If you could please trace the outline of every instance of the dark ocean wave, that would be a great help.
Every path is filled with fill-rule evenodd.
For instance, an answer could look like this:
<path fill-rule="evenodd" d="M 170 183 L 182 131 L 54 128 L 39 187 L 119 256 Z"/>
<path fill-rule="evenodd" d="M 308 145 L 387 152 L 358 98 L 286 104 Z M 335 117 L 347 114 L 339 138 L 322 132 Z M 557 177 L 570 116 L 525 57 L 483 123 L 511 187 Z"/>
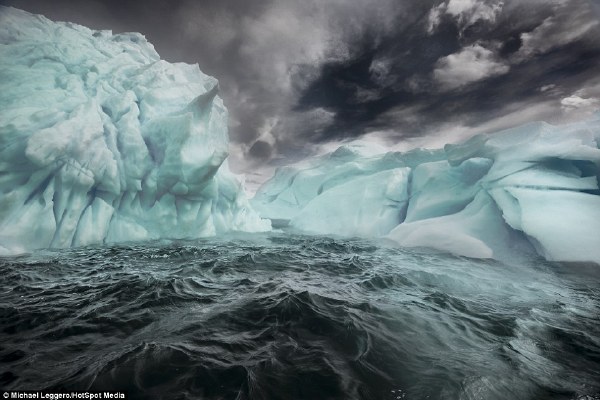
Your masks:
<path fill-rule="evenodd" d="M 0 387 L 7 389 L 91 390 L 126 390 L 130 398 L 279 399 L 568 399 L 598 398 L 600 387 L 600 271 L 593 267 L 556 265 L 534 260 L 521 265 L 506 265 L 491 261 L 476 261 L 433 252 L 396 249 L 368 241 L 270 234 L 183 242 L 164 242 L 37 252 L 29 255 L 0 259 Z"/>

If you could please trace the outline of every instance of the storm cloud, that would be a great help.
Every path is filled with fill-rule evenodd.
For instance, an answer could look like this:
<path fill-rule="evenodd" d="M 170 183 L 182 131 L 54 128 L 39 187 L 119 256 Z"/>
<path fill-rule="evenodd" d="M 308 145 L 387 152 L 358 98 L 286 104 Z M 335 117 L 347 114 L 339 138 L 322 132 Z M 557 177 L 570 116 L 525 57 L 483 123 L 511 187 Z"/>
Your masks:
<path fill-rule="evenodd" d="M 435 146 L 483 131 L 499 129 L 538 119 L 556 122 L 584 116 L 600 107 L 600 6 L 588 0 L 454 0 L 434 1 L 412 0 L 200 0 L 140 0 L 136 1 L 92 0 L 2 0 L 2 5 L 10 5 L 54 19 L 71 21 L 99 29 L 143 32 L 165 60 L 198 63 L 203 71 L 220 79 L 221 94 L 230 112 L 231 165 L 239 172 L 267 174 L 273 166 L 306 157 L 329 144 L 362 137 L 408 146 Z"/>

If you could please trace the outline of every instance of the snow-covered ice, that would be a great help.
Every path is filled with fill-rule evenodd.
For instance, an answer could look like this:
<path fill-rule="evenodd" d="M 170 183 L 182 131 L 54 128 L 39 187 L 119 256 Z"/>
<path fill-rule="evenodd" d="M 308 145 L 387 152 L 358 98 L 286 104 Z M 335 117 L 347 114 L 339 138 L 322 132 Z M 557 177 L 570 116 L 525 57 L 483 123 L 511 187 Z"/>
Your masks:
<path fill-rule="evenodd" d="M 202 73 L 196 65 L 164 62 L 142 35 L 137 33 L 113 34 L 109 31 L 96 31 L 71 23 L 53 22 L 43 17 L 12 8 L 0 7 L 0 253 L 14 253 L 37 248 L 162 238 L 195 238 L 232 230 L 261 231 L 270 229 L 270 222 L 261 219 L 250 207 L 240 183 L 229 171 L 226 160 L 228 154 L 227 111 L 218 95 L 218 80 Z"/>
<path fill-rule="evenodd" d="M 600 264 L 600 114 L 591 120 L 557 127 L 546 123 L 533 123 L 492 134 L 478 135 L 461 144 L 447 146 L 442 150 L 415 150 L 404 153 L 391 152 L 378 155 L 365 155 L 351 145 L 342 146 L 333 153 L 313 159 L 300 167 L 289 166 L 279 169 L 273 178 L 260 188 L 252 202 L 263 217 L 289 221 L 290 226 L 305 232 L 389 238 L 403 246 L 431 247 L 465 256 L 483 258 L 508 258 L 515 254 L 538 254 L 553 261 L 594 262 Z"/>

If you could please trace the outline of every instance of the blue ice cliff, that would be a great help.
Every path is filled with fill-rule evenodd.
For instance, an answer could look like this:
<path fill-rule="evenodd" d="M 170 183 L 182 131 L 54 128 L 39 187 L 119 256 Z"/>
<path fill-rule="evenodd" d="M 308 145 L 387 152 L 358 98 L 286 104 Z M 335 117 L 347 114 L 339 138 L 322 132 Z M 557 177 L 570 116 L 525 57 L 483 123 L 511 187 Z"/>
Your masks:
<path fill-rule="evenodd" d="M 165 63 L 140 33 L 113 34 L 109 31 L 96 31 L 70 23 L 55 23 L 45 18 L 12 8 L 0 7 L 0 253 L 8 254 L 46 247 L 65 247 L 98 243 L 165 238 L 196 238 L 233 230 L 262 231 L 270 229 L 270 223 L 259 218 L 249 205 L 240 183 L 229 171 L 225 160 L 228 154 L 227 111 L 218 95 L 218 81 L 202 73 L 196 65 Z"/>
<path fill-rule="evenodd" d="M 439 150 L 415 150 L 404 153 L 368 154 L 368 146 L 359 143 L 342 146 L 334 152 L 295 166 L 281 167 L 272 179 L 260 188 L 252 202 L 262 216 L 288 222 L 292 228 L 313 233 L 389 238 L 402 246 L 431 247 L 470 257 L 506 259 L 515 254 L 538 254 L 553 261 L 594 262 L 600 264 L 600 114 L 595 119 L 577 124 L 555 126 L 544 123 L 534 123 L 489 135 L 479 135 L 461 144 L 448 146 Z"/>

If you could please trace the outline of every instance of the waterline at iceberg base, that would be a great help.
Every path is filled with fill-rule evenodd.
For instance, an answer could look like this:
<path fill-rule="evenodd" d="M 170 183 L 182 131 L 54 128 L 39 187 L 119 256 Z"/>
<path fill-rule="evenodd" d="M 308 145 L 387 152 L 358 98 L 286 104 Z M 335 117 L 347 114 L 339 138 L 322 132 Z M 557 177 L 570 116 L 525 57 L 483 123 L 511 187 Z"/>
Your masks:
<path fill-rule="evenodd" d="M 440 149 L 373 155 L 369 146 L 347 145 L 300 168 L 283 167 L 250 203 L 239 181 L 227 170 L 227 112 L 218 94 L 217 82 L 192 65 L 164 63 L 140 33 L 114 35 L 0 6 L 0 388 L 4 390 L 91 391 L 126 391 L 129 399 L 399 400 L 444 399 L 588 400 L 600 398 L 600 268 L 591 262 L 557 263 L 546 260 L 598 261 L 598 120 L 560 127 L 537 123 Z M 268 219 L 290 227 L 274 232 Z"/>

